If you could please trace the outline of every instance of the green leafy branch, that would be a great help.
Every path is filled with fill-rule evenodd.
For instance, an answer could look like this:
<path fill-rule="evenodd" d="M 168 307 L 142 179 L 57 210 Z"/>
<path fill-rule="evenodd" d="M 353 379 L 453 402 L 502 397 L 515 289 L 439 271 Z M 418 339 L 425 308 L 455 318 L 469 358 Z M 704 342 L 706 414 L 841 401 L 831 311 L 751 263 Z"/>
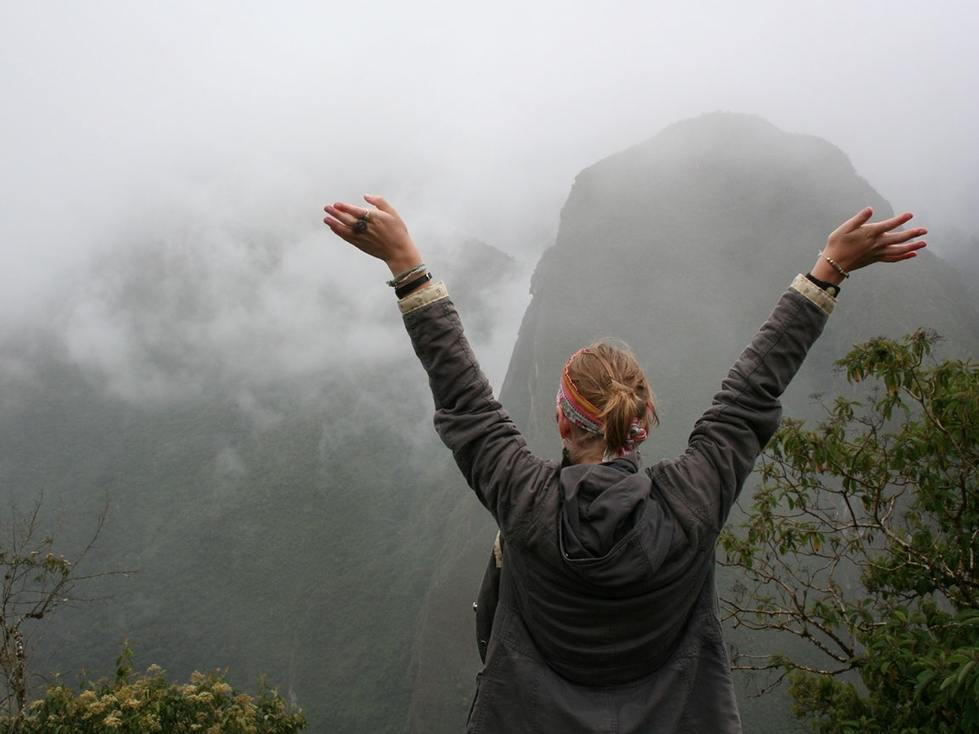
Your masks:
<path fill-rule="evenodd" d="M 974 362 L 958 360 L 935 361 L 931 355 L 938 336 L 920 330 L 900 341 L 877 339 L 856 346 L 838 363 L 851 383 L 873 381 L 878 388 L 862 401 L 838 396 L 826 409 L 827 417 L 811 429 L 799 420 L 786 420 L 765 451 L 759 469 L 761 484 L 741 526 L 721 535 L 722 563 L 738 569 L 740 581 L 722 601 L 726 619 L 736 627 L 783 632 L 805 641 L 815 653 L 804 660 L 782 655 L 735 655 L 736 669 L 776 671 L 775 685 L 788 676 L 801 714 L 818 721 L 819 706 L 872 707 L 900 701 L 916 712 L 926 700 L 950 720 L 961 721 L 962 710 L 974 708 L 979 686 L 977 665 L 979 588 L 976 557 L 979 546 L 979 496 L 976 489 L 979 452 L 979 370 Z M 860 676 L 869 693 L 862 695 L 839 676 L 852 671 Z M 943 709 L 966 689 L 973 698 L 960 700 L 961 709 Z"/>

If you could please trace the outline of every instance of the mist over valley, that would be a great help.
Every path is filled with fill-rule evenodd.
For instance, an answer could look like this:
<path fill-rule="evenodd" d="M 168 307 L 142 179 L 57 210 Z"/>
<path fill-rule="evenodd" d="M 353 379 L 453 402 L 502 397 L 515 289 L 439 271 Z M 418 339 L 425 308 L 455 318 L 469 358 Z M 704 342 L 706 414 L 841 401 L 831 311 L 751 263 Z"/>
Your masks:
<path fill-rule="evenodd" d="M 679 9 L 632 3 L 607 14 L 559 4 L 481 12 L 383 4 L 353 14 L 309 5 L 278 12 L 253 4 L 143 10 L 109 3 L 55 11 L 3 5 L 0 89 L 13 112 L 0 121 L 0 253 L 0 528 L 40 503 L 43 528 L 69 557 L 90 540 L 103 507 L 109 514 L 83 569 L 132 571 L 97 581 L 91 602 L 70 605 L 35 627 L 27 643 L 32 683 L 110 673 L 124 639 L 132 640 L 138 668 L 155 662 L 174 675 L 225 667 L 235 685 L 252 688 L 262 675 L 308 714 L 311 732 L 455 732 L 466 719 L 478 665 L 471 608 L 496 530 L 432 430 L 431 394 L 402 325 L 384 267 L 334 238 L 321 224 L 321 205 L 377 192 L 399 207 L 436 278 L 446 281 L 482 367 L 536 453 L 559 457 L 553 395 L 561 366 L 571 351 L 600 337 L 629 342 L 650 376 L 662 422 L 642 450 L 645 465 L 678 453 L 729 366 L 795 274 L 807 271 L 831 228 L 866 204 L 881 218 L 908 208 L 929 231 L 929 247 L 910 263 L 859 272 L 845 282 L 836 312 L 783 402 L 786 416 L 818 418 L 817 396 L 847 389 L 833 363 L 856 341 L 931 328 L 942 334 L 941 355 L 975 358 L 979 341 L 976 101 L 978 59 L 964 28 L 977 19 L 969 5 L 887 11 L 879 4 L 833 4 L 789 19 L 775 2 Z M 782 690 L 757 700 L 757 680 L 740 676 L 738 696 L 746 731 L 802 731 Z M 900 52 L 920 26 L 932 29 L 913 60 Z M 766 640 L 726 630 L 731 645 L 757 647 Z"/>

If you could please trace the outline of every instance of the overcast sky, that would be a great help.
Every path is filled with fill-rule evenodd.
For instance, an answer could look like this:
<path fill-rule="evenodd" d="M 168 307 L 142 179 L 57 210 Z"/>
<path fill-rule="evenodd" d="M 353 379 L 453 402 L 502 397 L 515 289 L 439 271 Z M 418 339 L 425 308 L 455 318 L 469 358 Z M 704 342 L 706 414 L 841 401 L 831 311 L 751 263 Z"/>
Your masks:
<path fill-rule="evenodd" d="M 98 248 L 119 246 L 120 234 L 163 228 L 191 219 L 235 224 L 292 237 L 316 227 L 325 201 L 381 192 L 402 209 L 418 239 L 479 237 L 532 263 L 555 232 L 559 210 L 578 171 L 613 152 L 642 141 L 674 121 L 717 109 L 760 114 L 787 131 L 816 134 L 843 148 L 863 175 L 898 209 L 912 209 L 932 231 L 932 248 L 941 253 L 940 228 L 979 231 L 979 4 L 972 2 L 570 2 L 187 2 L 0 2 L 0 249 L 0 305 L 6 321 L 30 314 L 45 294 L 76 276 L 75 266 Z M 324 229 L 323 247 L 337 247 Z"/>

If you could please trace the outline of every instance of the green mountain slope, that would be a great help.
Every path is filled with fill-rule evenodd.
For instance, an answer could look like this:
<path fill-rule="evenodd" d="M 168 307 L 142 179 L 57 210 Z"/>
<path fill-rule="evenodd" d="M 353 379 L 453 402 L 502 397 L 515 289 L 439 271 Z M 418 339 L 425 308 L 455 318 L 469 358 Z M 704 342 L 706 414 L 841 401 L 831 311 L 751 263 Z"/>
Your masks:
<path fill-rule="evenodd" d="M 318 368 L 271 373 L 263 361 L 278 349 L 302 353 L 302 343 L 252 343 L 268 338 L 259 325 L 265 307 L 248 311 L 263 278 L 273 279 L 281 269 L 276 256 L 236 272 L 241 285 L 205 265 L 209 242 L 205 238 L 184 248 L 136 245 L 95 278 L 98 306 L 69 303 L 55 324 L 4 336 L 0 350 L 0 519 L 5 527 L 12 506 L 25 510 L 43 494 L 42 527 L 69 556 L 89 539 L 104 501 L 110 502 L 108 522 L 81 571 L 133 570 L 80 590 L 100 599 L 65 609 L 37 626 L 28 647 L 33 674 L 108 674 L 126 636 L 134 642 L 138 664 L 159 663 L 179 678 L 195 669 L 230 668 L 230 680 L 252 689 L 261 674 L 306 710 L 312 732 L 403 732 L 417 619 L 426 598 L 432 563 L 442 550 L 446 505 L 459 489 L 443 480 L 455 468 L 433 434 L 428 384 L 409 347 L 392 296 L 376 282 L 385 311 L 374 315 L 371 299 L 351 300 L 327 288 L 309 295 L 325 329 L 307 336 L 352 350 Z M 490 246 L 470 241 L 443 267 L 473 319 L 476 342 L 493 339 L 500 321 L 486 302 L 517 265 Z M 70 332 L 83 307 L 99 314 L 84 321 L 85 344 L 103 350 L 89 356 Z M 243 338 L 222 327 L 244 308 Z M 215 341 L 223 333 L 231 348 Z"/>

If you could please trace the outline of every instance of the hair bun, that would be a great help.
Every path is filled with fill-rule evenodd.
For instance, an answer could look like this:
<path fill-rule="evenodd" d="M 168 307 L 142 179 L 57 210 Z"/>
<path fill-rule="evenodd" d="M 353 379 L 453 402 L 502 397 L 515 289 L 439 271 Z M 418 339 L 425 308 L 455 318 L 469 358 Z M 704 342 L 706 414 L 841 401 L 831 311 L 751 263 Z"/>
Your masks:
<path fill-rule="evenodd" d="M 610 389 L 615 392 L 620 393 L 625 393 L 631 396 L 634 392 L 633 388 L 613 378 L 610 381 Z"/>

